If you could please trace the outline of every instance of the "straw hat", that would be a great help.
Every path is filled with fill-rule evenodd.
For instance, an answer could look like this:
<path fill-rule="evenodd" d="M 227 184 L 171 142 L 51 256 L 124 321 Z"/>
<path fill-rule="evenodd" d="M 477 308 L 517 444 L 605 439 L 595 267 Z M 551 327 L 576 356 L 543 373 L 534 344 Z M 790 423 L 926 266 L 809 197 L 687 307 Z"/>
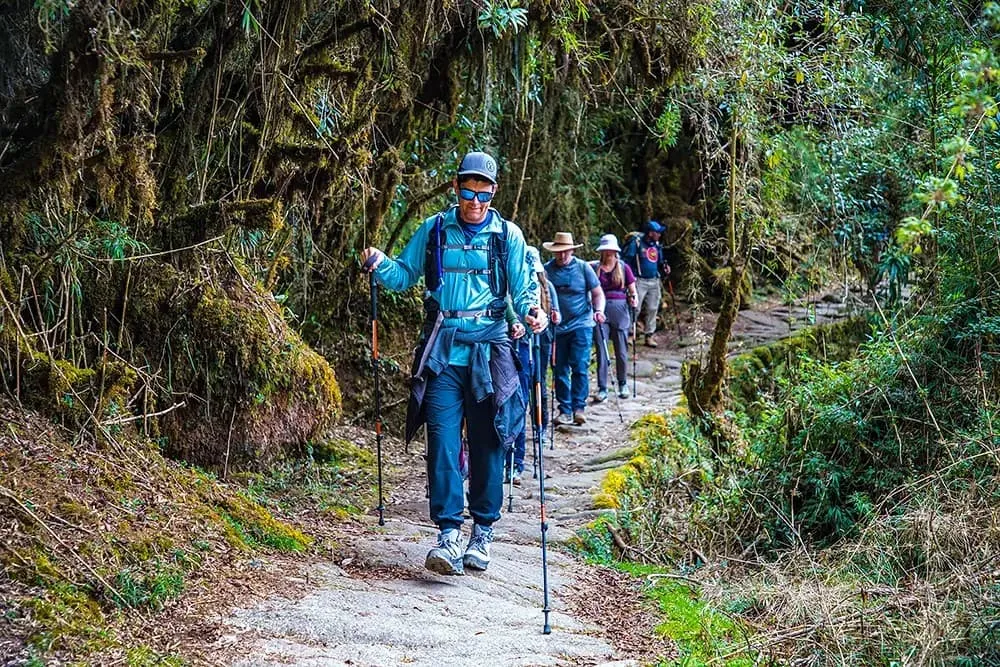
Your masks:
<path fill-rule="evenodd" d="M 598 252 L 605 251 L 621 252 L 616 236 L 613 234 L 605 234 L 600 239 L 599 245 L 596 249 Z"/>
<path fill-rule="evenodd" d="M 559 252 L 582 247 L 583 244 L 574 244 L 572 233 L 564 232 L 557 232 L 554 237 L 554 241 L 549 242 L 545 242 L 541 245 L 546 251 L 553 252 Z"/>

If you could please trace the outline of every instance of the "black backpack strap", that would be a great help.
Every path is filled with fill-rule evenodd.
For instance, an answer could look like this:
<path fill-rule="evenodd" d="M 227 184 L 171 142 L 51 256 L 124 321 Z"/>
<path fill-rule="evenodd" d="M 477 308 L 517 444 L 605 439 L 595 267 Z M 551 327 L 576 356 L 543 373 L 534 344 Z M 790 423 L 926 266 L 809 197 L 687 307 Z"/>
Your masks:
<path fill-rule="evenodd" d="M 445 246 L 445 237 L 443 227 L 443 213 L 439 212 L 436 217 L 428 237 L 425 253 L 424 275 L 426 288 L 430 293 L 438 290 L 442 281 L 442 253 Z"/>
<path fill-rule="evenodd" d="M 509 222 L 492 208 L 491 212 L 501 218 L 502 228 L 501 233 L 492 235 L 490 239 L 490 265 L 492 269 L 490 276 L 490 285 L 493 296 L 499 300 L 507 296 L 509 286 L 507 272 L 507 267 L 509 256 Z"/>

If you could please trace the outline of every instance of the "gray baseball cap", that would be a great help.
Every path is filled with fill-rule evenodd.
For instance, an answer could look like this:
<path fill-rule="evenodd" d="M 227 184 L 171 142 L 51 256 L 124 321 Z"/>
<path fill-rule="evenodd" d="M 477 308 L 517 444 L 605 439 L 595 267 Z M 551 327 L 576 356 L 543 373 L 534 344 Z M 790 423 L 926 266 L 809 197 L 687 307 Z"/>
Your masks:
<path fill-rule="evenodd" d="M 459 166 L 457 176 L 460 178 L 464 176 L 477 176 L 495 184 L 497 183 L 497 162 L 493 157 L 484 152 L 470 152 L 464 156 Z"/>

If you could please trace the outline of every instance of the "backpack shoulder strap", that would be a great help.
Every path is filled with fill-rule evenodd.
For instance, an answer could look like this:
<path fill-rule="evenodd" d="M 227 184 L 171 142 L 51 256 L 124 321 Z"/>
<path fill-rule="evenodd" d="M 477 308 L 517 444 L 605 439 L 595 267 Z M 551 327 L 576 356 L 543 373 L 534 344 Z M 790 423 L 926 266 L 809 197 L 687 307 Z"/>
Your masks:
<path fill-rule="evenodd" d="M 497 211 L 491 207 L 490 212 L 500 218 L 501 224 L 501 232 L 492 236 L 490 240 L 489 261 L 492 271 L 490 275 L 490 286 L 495 298 L 503 298 L 509 294 L 509 282 L 507 274 L 507 266 L 509 258 L 509 222 Z"/>
<path fill-rule="evenodd" d="M 439 212 L 435 217 L 432 227 L 428 236 L 425 254 L 424 276 L 426 289 L 430 292 L 436 292 L 443 280 L 442 249 L 445 243 L 443 224 L 444 212 Z"/>

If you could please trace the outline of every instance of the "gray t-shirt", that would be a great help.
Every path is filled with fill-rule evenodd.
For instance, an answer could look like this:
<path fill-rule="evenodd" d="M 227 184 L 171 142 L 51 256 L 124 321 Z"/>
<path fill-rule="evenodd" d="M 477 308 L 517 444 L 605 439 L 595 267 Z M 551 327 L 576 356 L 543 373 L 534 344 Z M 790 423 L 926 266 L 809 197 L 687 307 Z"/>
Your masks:
<path fill-rule="evenodd" d="M 592 268 L 583 260 L 573 257 L 571 262 L 565 266 L 558 266 L 554 258 L 544 265 L 548 279 L 556 291 L 562 319 L 556 329 L 560 333 L 580 328 L 591 328 L 595 325 L 591 303 L 591 290 L 600 286 L 598 279 Z"/>

